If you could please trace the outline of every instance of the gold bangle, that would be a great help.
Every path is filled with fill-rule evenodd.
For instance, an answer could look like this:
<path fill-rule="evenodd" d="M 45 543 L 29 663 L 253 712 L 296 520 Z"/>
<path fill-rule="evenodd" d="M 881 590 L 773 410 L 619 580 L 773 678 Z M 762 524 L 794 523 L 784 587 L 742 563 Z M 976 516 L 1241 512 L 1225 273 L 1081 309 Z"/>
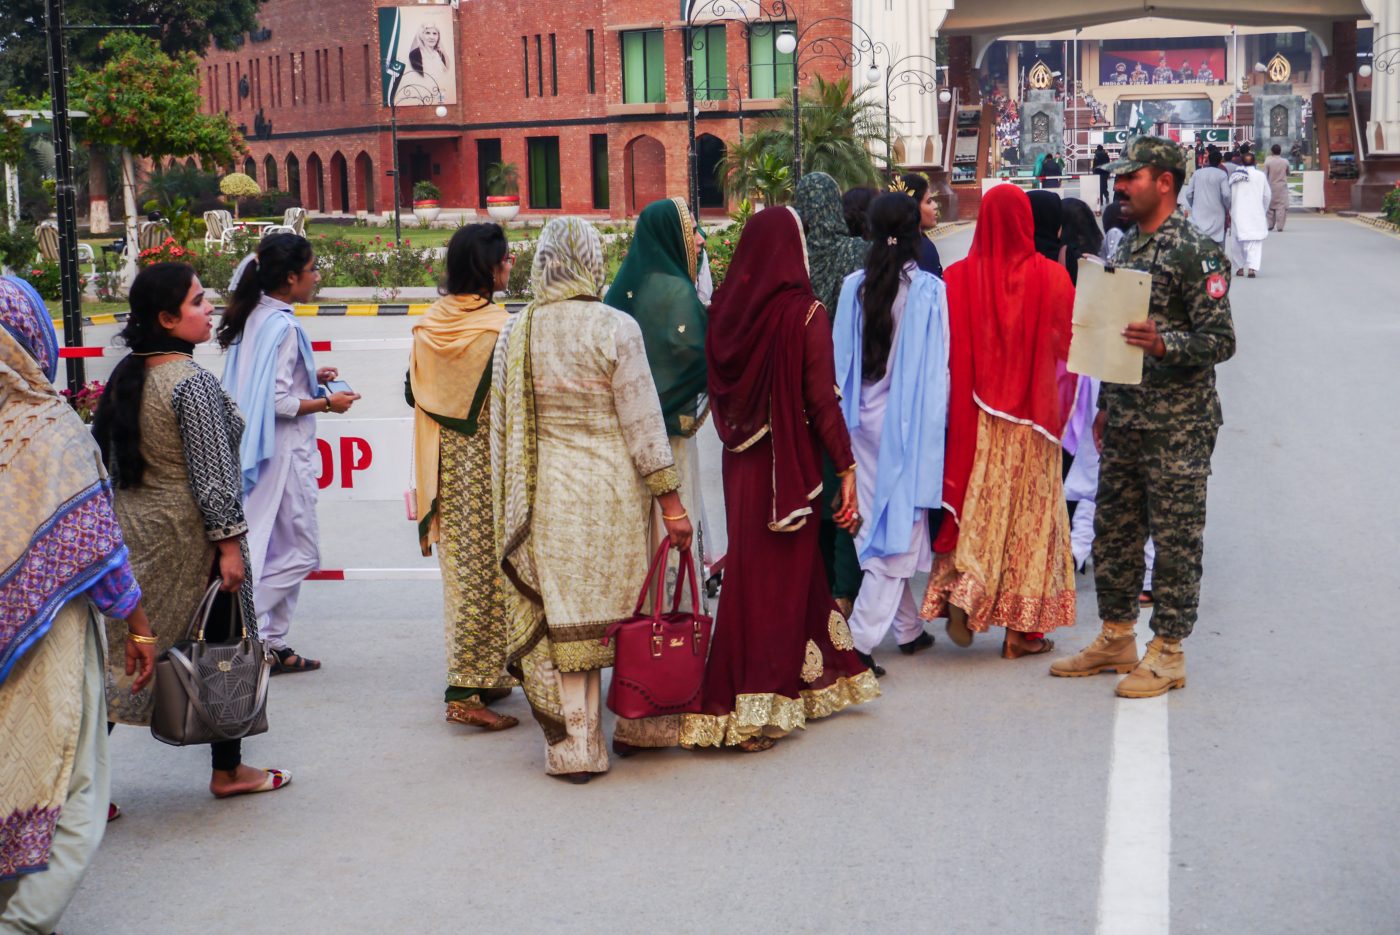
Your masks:
<path fill-rule="evenodd" d="M 663 513 L 661 518 L 665 521 L 677 521 L 689 518 L 688 517 L 688 512 L 684 511 L 679 516 L 670 516 Z"/>
<path fill-rule="evenodd" d="M 856 469 L 856 464 L 854 463 L 844 471 L 837 472 L 836 476 L 839 478 L 844 478 L 853 473 Z"/>
<path fill-rule="evenodd" d="M 140 645 L 155 645 L 158 641 L 156 636 L 146 636 L 130 632 L 127 632 L 127 638 Z"/>

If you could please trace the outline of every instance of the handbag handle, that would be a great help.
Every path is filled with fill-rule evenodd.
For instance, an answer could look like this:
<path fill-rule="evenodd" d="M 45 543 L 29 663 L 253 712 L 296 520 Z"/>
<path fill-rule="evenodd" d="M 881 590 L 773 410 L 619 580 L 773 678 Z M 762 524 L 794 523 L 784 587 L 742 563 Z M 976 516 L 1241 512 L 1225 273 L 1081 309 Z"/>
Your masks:
<path fill-rule="evenodd" d="M 697 616 L 701 611 L 701 605 L 698 588 L 696 567 L 693 556 L 689 548 L 680 549 L 678 576 L 673 595 L 673 601 L 671 610 L 673 614 L 679 612 L 682 595 L 682 582 L 688 579 L 693 611 Z"/>
<path fill-rule="evenodd" d="M 195 629 L 197 623 L 197 632 L 193 638 L 199 642 L 204 642 L 206 626 L 222 582 L 216 579 L 210 584 L 197 608 L 185 635 L 187 640 L 191 638 L 190 631 Z M 232 601 L 234 609 L 232 613 L 237 616 L 241 632 L 238 637 L 240 641 L 248 637 L 247 628 L 242 609 L 242 603 L 235 594 Z"/>
<path fill-rule="evenodd" d="M 669 540 L 665 540 L 660 545 L 652 561 L 637 600 L 634 610 L 634 616 L 640 616 L 648 593 L 652 588 L 654 577 L 656 580 L 656 590 L 652 615 L 653 620 L 659 622 L 661 604 L 663 597 L 664 575 L 664 566 L 670 545 Z M 658 569 L 662 570 L 658 577 Z"/>

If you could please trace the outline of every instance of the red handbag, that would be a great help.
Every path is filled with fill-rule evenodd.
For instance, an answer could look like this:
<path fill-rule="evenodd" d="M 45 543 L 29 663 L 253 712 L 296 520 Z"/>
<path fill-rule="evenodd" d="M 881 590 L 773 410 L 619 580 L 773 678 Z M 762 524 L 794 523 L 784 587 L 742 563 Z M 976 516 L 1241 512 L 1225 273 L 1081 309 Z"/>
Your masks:
<path fill-rule="evenodd" d="M 688 580 L 693 608 L 700 609 L 700 602 L 693 559 L 689 549 L 680 551 L 680 565 L 670 612 L 661 614 L 666 562 L 670 548 L 669 540 L 659 547 L 640 593 L 632 618 L 611 624 L 601 642 L 616 641 L 615 665 L 607 700 L 608 708 L 620 717 L 635 719 L 699 712 L 706 661 L 712 632 L 712 619 L 697 612 L 684 612 L 679 609 L 683 584 Z M 655 578 L 655 597 L 650 615 L 641 610 Z"/>

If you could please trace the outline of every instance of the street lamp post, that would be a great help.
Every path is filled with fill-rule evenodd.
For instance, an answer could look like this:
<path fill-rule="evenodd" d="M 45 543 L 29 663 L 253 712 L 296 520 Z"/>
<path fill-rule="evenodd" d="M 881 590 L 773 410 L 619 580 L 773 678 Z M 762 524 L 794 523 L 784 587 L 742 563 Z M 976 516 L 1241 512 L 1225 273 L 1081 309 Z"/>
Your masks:
<path fill-rule="evenodd" d="M 880 78 L 876 57 L 880 54 L 888 56 L 890 50 L 884 44 L 873 40 L 865 29 L 853 20 L 842 17 L 829 16 L 812 21 L 799 30 L 790 25 L 780 30 L 775 40 L 775 48 L 780 53 L 793 55 L 792 119 L 793 125 L 793 180 L 800 180 L 802 172 L 802 136 L 800 116 L 800 82 L 804 75 L 802 63 L 805 55 L 808 63 L 826 58 L 836 59 L 845 69 L 852 70 L 864 60 L 869 59 L 868 80 L 872 83 Z M 821 27 L 836 24 L 849 26 L 853 32 L 850 38 L 827 35 L 817 31 Z"/>
<path fill-rule="evenodd" d="M 393 183 L 394 240 L 396 248 L 399 244 L 401 232 L 400 225 L 401 203 L 399 157 L 399 148 L 398 144 L 396 102 L 392 95 L 390 100 L 391 120 L 392 169 L 386 174 L 392 177 Z"/>
<path fill-rule="evenodd" d="M 940 66 L 929 56 L 921 54 L 909 54 L 889 62 L 884 69 L 884 94 L 886 161 L 887 180 L 892 180 L 894 171 L 893 142 L 891 119 L 891 99 L 893 91 L 892 84 L 897 77 L 902 85 L 912 85 L 918 88 L 920 94 L 936 93 L 937 87 L 937 70 Z M 868 76 L 875 80 L 879 78 L 879 68 L 872 63 Z M 919 62 L 927 62 L 932 71 L 919 67 Z"/>
<path fill-rule="evenodd" d="M 721 22 L 731 20 L 743 23 L 748 36 L 771 34 L 781 24 L 797 24 L 798 4 L 792 0 L 688 0 L 684 25 L 684 75 L 688 136 L 688 193 L 692 214 L 698 217 L 698 158 L 696 148 L 696 104 L 694 78 L 694 52 L 703 46 L 703 39 L 696 36 L 696 24 L 703 19 Z M 799 86 L 802 75 L 800 61 L 805 52 L 812 52 L 808 62 L 827 57 L 836 58 L 851 70 L 866 57 L 873 63 L 877 52 L 887 53 L 885 46 L 872 40 L 868 33 L 855 21 L 839 17 L 823 17 L 809 23 L 799 31 L 792 25 L 785 25 L 774 38 L 777 52 L 794 55 L 792 101 L 794 177 L 801 175 L 801 140 Z M 840 23 L 861 34 L 859 39 L 813 34 L 816 27 Z M 739 113 L 742 134 L 742 98 Z"/>

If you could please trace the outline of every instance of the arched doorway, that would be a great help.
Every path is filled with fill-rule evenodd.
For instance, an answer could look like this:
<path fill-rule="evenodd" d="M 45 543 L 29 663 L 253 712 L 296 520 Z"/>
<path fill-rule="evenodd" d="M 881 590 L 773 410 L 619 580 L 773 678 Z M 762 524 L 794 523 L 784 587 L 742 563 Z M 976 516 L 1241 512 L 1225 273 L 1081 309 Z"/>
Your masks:
<path fill-rule="evenodd" d="M 666 153 L 663 145 L 653 137 L 642 134 L 627 143 L 624 152 L 625 203 L 628 215 L 637 215 L 648 203 L 666 197 Z"/>
<path fill-rule="evenodd" d="M 375 212 L 374 172 L 373 163 L 367 152 L 362 151 L 356 158 L 355 163 L 356 186 L 358 199 L 356 205 L 356 209 L 371 213 Z"/>
<path fill-rule="evenodd" d="M 264 179 L 263 186 L 265 190 L 276 190 L 278 187 L 278 167 L 275 159 L 270 153 L 263 159 Z"/>
<path fill-rule="evenodd" d="M 243 173 L 247 175 L 256 182 L 257 177 L 255 160 L 250 156 L 244 159 L 243 169 Z"/>
<path fill-rule="evenodd" d="M 347 161 L 343 153 L 337 152 L 332 156 L 330 164 L 331 210 L 346 213 L 350 212 L 349 178 Z"/>
<path fill-rule="evenodd" d="M 308 210 L 319 211 L 325 211 L 325 198 L 324 173 L 322 161 L 318 154 L 312 153 L 308 158 L 306 162 L 307 182 L 306 197 L 303 204 Z"/>
<path fill-rule="evenodd" d="M 726 202 L 722 180 L 719 175 L 720 163 L 726 152 L 726 144 L 716 136 L 706 133 L 696 139 L 698 196 L 700 209 L 722 209 L 726 207 Z"/>
<path fill-rule="evenodd" d="M 289 153 L 286 159 L 286 191 L 292 197 L 300 201 L 302 197 L 300 170 L 300 163 L 295 153 Z"/>

